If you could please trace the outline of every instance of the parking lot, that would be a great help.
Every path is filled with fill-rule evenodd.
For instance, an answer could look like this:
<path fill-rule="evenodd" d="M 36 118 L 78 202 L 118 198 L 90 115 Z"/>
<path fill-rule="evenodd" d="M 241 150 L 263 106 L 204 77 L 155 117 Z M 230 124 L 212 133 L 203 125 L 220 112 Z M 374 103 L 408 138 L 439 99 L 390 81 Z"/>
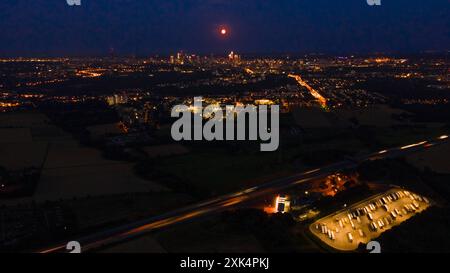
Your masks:
<path fill-rule="evenodd" d="M 398 225 L 417 214 L 425 210 L 431 205 L 431 201 L 427 198 L 406 190 L 398 189 L 391 189 L 385 193 L 374 196 L 335 213 L 327 216 L 311 224 L 310 231 L 323 242 L 335 249 L 343 251 L 350 251 L 356 249 L 361 242 L 365 244 L 378 237 L 382 233 Z"/>

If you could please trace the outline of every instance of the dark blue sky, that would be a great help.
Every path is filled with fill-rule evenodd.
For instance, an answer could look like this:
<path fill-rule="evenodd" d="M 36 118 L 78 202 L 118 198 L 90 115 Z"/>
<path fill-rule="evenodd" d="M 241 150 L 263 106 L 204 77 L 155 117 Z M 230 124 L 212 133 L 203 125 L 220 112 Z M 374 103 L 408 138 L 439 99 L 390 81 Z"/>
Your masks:
<path fill-rule="evenodd" d="M 335 53 L 399 52 L 407 53 L 428 50 L 450 50 L 450 0 L 382 0 L 382 7 L 369 7 L 365 0 L 157 0 L 82 0 L 82 7 L 69 7 L 64 0 L 1 0 L 0 5 L 0 56 L 28 55 L 106 55 L 112 47 L 117 54 L 166 54 L 181 50 L 194 53 L 220 53 L 232 50 L 245 53 L 308 53 L 312 52 Z M 231 33 L 226 39 L 216 33 L 221 25 L 227 25 Z"/>

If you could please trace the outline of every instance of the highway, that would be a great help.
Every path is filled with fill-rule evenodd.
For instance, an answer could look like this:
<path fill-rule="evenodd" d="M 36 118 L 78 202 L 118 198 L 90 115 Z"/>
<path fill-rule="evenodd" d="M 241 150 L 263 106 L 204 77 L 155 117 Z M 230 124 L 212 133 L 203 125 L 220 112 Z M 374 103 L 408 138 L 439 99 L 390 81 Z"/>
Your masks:
<path fill-rule="evenodd" d="M 400 147 L 380 151 L 356 158 L 346 160 L 284 178 L 275 180 L 264 184 L 237 192 L 225 195 L 196 204 L 192 205 L 158 216 L 149 218 L 136 222 L 99 232 L 95 234 L 73 240 L 80 242 L 83 252 L 89 251 L 112 244 L 122 242 L 152 231 L 165 227 L 203 216 L 222 211 L 252 199 L 259 197 L 301 184 L 320 179 L 340 171 L 354 168 L 363 162 L 379 159 L 390 158 L 396 157 L 419 151 L 448 142 L 448 136 L 444 135 L 434 140 L 421 142 Z M 67 252 L 66 247 L 67 242 L 55 246 L 39 250 L 38 253 L 44 253 Z"/>

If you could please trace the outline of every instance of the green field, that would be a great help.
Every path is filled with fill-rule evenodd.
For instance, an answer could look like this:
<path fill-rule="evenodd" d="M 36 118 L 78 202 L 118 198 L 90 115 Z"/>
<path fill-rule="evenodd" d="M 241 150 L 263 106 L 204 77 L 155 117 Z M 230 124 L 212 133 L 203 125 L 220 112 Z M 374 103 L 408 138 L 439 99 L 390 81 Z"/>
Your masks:
<path fill-rule="evenodd" d="M 285 175 L 293 171 L 289 164 L 280 163 L 278 153 L 266 153 L 232 155 L 226 152 L 218 150 L 213 151 L 193 153 L 186 155 L 161 159 L 157 164 L 156 169 L 164 173 L 170 174 L 182 179 L 198 188 L 205 189 L 212 194 L 217 194 L 229 192 L 260 183 L 265 180 Z"/>

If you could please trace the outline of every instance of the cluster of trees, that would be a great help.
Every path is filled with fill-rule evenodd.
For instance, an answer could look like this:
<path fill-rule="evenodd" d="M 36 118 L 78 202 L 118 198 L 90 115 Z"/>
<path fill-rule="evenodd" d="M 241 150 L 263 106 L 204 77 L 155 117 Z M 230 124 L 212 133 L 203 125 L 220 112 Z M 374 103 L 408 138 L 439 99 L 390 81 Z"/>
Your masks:
<path fill-rule="evenodd" d="M 294 252 L 296 248 L 291 229 L 295 224 L 295 222 L 290 214 L 277 214 L 269 215 L 258 209 L 239 209 L 241 210 L 227 211 L 222 213 L 223 221 L 231 225 L 233 228 L 253 234 L 268 252 Z"/>
<path fill-rule="evenodd" d="M 156 181 L 160 184 L 165 186 L 169 188 L 173 191 L 179 193 L 184 193 L 196 198 L 202 199 L 203 198 L 209 197 L 209 192 L 193 185 L 187 181 L 183 179 L 168 173 L 163 172 L 156 168 L 159 158 L 149 158 L 146 160 L 141 161 L 134 165 L 134 169 L 135 173 L 145 179 L 152 181 Z"/>
<path fill-rule="evenodd" d="M 434 172 L 428 168 L 421 170 L 411 165 L 404 158 L 398 158 L 396 159 L 387 159 L 365 162 L 358 167 L 357 171 L 361 180 L 366 181 L 389 184 L 393 184 L 406 187 L 411 190 L 420 192 L 424 194 L 434 194 L 438 193 L 440 197 L 444 197 L 448 201 L 450 201 L 450 186 L 447 184 L 450 179 L 450 174 L 441 174 Z M 431 188 L 433 192 L 429 192 Z"/>
<path fill-rule="evenodd" d="M 429 209 L 401 224 L 401 227 L 392 229 L 382 234 L 382 236 L 378 239 L 381 244 L 383 252 L 387 252 L 402 253 L 406 252 L 415 253 L 450 253 L 450 236 L 447 234 L 450 229 L 450 209 L 447 207 L 433 207 Z"/>
<path fill-rule="evenodd" d="M 34 167 L 25 168 L 20 170 L 10 171 L 0 166 L 0 197 L 5 198 L 15 198 L 20 197 L 29 196 L 33 195 L 41 174 L 39 169 Z"/>
<path fill-rule="evenodd" d="M 104 101 L 98 100 L 91 100 L 81 103 L 58 103 L 53 101 L 46 103 L 41 103 L 39 106 L 39 110 L 47 115 L 53 123 L 67 131 L 79 136 L 87 135 L 86 127 L 95 125 L 111 123 L 118 123 L 119 118 L 115 110 L 110 108 Z"/>

